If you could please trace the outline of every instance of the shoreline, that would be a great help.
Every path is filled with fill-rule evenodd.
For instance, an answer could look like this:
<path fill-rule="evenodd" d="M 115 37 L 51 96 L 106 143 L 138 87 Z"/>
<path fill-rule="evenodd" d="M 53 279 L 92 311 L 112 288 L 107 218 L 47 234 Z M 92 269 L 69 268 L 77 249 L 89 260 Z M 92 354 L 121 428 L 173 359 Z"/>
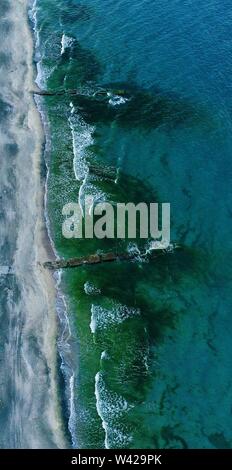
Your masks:
<path fill-rule="evenodd" d="M 57 336 L 56 340 L 57 362 L 57 369 L 56 382 L 59 393 L 60 402 L 66 441 L 66 448 L 77 447 L 76 432 L 72 425 L 74 411 L 73 394 L 72 390 L 75 373 L 70 366 L 70 353 L 68 352 L 70 347 L 69 340 L 71 337 L 71 330 L 70 323 L 67 311 L 66 297 L 61 289 L 61 271 L 50 274 L 55 290 L 55 311 L 57 322 Z M 39 116 L 40 126 L 42 130 L 41 161 L 43 176 L 41 180 L 43 192 L 43 219 L 44 221 L 42 233 L 47 260 L 56 261 L 58 257 L 51 233 L 50 222 L 47 209 L 48 187 L 48 181 L 50 169 L 49 164 L 51 145 L 50 124 L 47 118 L 47 112 L 43 97 L 35 95 L 31 93 L 32 99 Z M 34 10 L 35 0 L 28 16 L 30 33 L 33 39 L 33 45 L 34 57 L 39 50 L 39 39 L 38 35 L 36 14 Z M 43 72 L 40 63 L 33 60 L 32 67 L 33 77 L 31 90 L 40 90 L 40 80 L 43 80 Z M 42 275 L 47 270 L 43 267 L 42 256 L 40 256 L 39 262 Z M 62 383 L 64 388 L 61 392 L 60 385 Z"/>
<path fill-rule="evenodd" d="M 46 173 L 48 169 L 45 161 L 42 161 L 46 145 L 46 137 L 41 112 L 36 102 L 32 93 L 30 93 L 31 108 L 30 109 L 33 126 L 33 130 L 36 134 L 36 146 L 34 154 L 39 178 L 38 184 L 37 205 L 39 212 L 35 229 L 35 238 L 36 266 L 38 279 L 47 298 L 48 312 L 50 316 L 50 325 L 53 330 L 52 334 L 45 335 L 47 353 L 54 368 L 52 375 L 53 380 L 52 391 L 54 403 L 57 403 L 57 410 L 53 410 L 54 414 L 52 418 L 53 424 L 56 420 L 60 429 L 54 428 L 54 434 L 57 433 L 58 441 L 58 447 L 67 448 L 67 443 L 64 434 L 62 419 L 62 413 L 58 387 L 59 380 L 58 359 L 57 339 L 58 333 L 58 319 L 56 310 L 57 290 L 56 282 L 53 276 L 46 273 L 43 268 L 38 267 L 38 263 L 45 259 L 56 259 L 47 224 L 46 206 L 47 176 L 43 179 L 41 175 L 41 168 L 43 164 L 46 168 Z M 28 13 L 30 1 L 24 0 L 26 4 L 26 23 L 28 38 L 28 52 L 30 55 L 30 61 L 28 64 L 28 83 L 31 89 L 37 89 L 36 78 L 37 70 L 34 62 L 35 42 L 35 38 L 33 38 L 33 32 L 30 27 Z M 55 349 L 51 352 L 50 342 L 52 341 Z"/>
<path fill-rule="evenodd" d="M 17 246 L 14 258 L 14 270 L 20 290 L 20 300 L 18 310 L 18 320 L 22 326 L 22 330 L 16 333 L 21 337 L 14 347 L 15 360 L 14 371 L 15 400 L 11 426 L 15 434 L 13 438 L 17 448 L 68 448 L 62 416 L 61 403 L 57 378 L 59 373 L 57 355 L 58 318 L 55 306 L 57 294 L 55 281 L 52 275 L 41 268 L 38 264 L 50 258 L 52 250 L 46 224 L 44 194 L 44 183 L 41 176 L 41 158 L 45 141 L 43 126 L 40 114 L 31 91 L 35 86 L 34 49 L 33 35 L 29 24 L 28 11 L 31 6 L 31 2 L 27 0 L 19 0 L 10 11 L 9 16 L 10 20 L 13 25 L 13 30 L 10 34 L 9 45 L 17 73 L 12 73 L 8 84 L 10 101 L 14 110 L 14 115 L 11 121 L 11 131 L 15 138 L 19 149 L 19 153 L 16 164 L 16 192 L 18 223 L 17 232 Z"/>

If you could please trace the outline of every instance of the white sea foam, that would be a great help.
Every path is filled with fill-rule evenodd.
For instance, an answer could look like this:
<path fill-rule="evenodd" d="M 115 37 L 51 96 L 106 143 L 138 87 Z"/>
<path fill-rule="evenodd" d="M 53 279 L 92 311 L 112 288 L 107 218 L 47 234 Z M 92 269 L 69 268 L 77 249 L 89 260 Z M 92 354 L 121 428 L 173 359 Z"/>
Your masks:
<path fill-rule="evenodd" d="M 94 143 L 94 140 L 92 135 L 95 129 L 94 126 L 90 126 L 84 122 L 84 121 L 78 114 L 74 113 L 75 109 L 72 103 L 70 103 L 71 110 L 71 114 L 69 119 L 69 123 L 71 128 L 73 143 L 73 151 L 74 157 L 73 162 L 74 172 L 75 176 L 78 181 L 83 181 L 86 177 L 88 173 L 88 166 L 86 160 L 86 152 L 88 147 Z"/>
<path fill-rule="evenodd" d="M 61 43 L 61 55 L 64 54 L 65 50 L 73 44 L 74 39 L 68 36 L 64 33 L 62 36 Z"/>
<path fill-rule="evenodd" d="M 129 318 L 134 317 L 140 315 L 140 309 L 130 308 L 124 305 L 118 304 L 113 304 L 111 308 L 107 309 L 102 307 L 98 305 L 92 305 L 91 310 L 91 319 L 90 328 L 93 335 L 99 329 L 106 329 L 114 325 L 121 324 Z"/>
<path fill-rule="evenodd" d="M 92 196 L 93 200 L 93 205 L 100 202 L 105 202 L 107 199 L 106 193 L 105 193 L 101 190 L 98 189 L 95 185 L 88 181 L 87 174 L 85 178 L 83 181 L 79 190 L 79 194 L 78 201 L 84 215 L 85 200 L 85 196 L 88 195 L 88 197 Z M 89 208 L 90 212 L 91 208 Z"/>
<path fill-rule="evenodd" d="M 46 80 L 51 72 L 48 70 L 46 71 L 45 67 L 42 67 L 42 63 L 41 48 L 39 30 L 37 16 L 37 0 L 35 0 L 32 7 L 29 11 L 29 15 L 33 25 L 33 30 L 35 41 L 35 51 L 34 58 L 36 62 L 37 74 L 35 81 L 36 84 L 42 89 L 46 87 Z"/>
<path fill-rule="evenodd" d="M 92 197 L 93 201 L 93 205 L 97 204 L 95 203 L 105 202 L 107 201 L 107 197 L 106 193 L 98 188 L 92 183 L 87 180 L 87 177 L 83 182 L 80 193 L 80 197 L 83 201 L 83 198 L 87 193 L 88 197 Z M 92 207 L 88 209 L 92 209 Z"/>
<path fill-rule="evenodd" d="M 77 353 L 74 349 L 71 327 L 68 315 L 68 309 L 65 297 L 60 288 L 62 277 L 62 272 L 61 270 L 55 275 L 57 292 L 56 305 L 56 311 L 58 314 L 60 325 L 60 334 L 58 340 L 58 349 L 61 360 L 61 368 L 66 384 L 66 396 L 69 409 L 69 415 L 68 426 L 72 440 L 72 444 L 73 448 L 78 448 L 77 428 L 76 423 L 77 419 L 75 401 L 75 373 L 74 371 L 76 367 L 73 358 L 76 357 Z"/>
<path fill-rule="evenodd" d="M 104 360 L 108 360 L 109 358 L 109 356 L 107 352 L 105 351 L 103 351 L 101 355 L 101 360 L 103 361 Z"/>
<path fill-rule="evenodd" d="M 127 247 L 127 249 L 128 253 L 132 254 L 137 255 L 139 256 L 141 253 L 137 244 L 133 242 L 130 242 Z"/>
<path fill-rule="evenodd" d="M 129 101 L 129 99 L 121 96 L 119 95 L 113 95 L 112 93 L 108 92 L 107 95 L 110 99 L 109 100 L 109 104 L 112 106 L 118 106 L 124 104 Z"/>
<path fill-rule="evenodd" d="M 148 245 L 147 244 L 146 252 L 148 253 L 153 250 L 161 250 L 170 251 L 170 252 L 174 251 L 174 245 L 171 243 L 170 242 L 167 248 L 167 242 L 165 239 L 161 241 L 156 241 L 154 240 L 150 241 Z"/>
<path fill-rule="evenodd" d="M 29 17 L 31 20 L 32 21 L 34 34 L 35 42 L 36 53 L 38 52 L 37 49 L 39 48 L 40 44 L 39 30 L 38 26 L 37 15 L 37 0 L 34 0 L 34 1 L 30 10 L 29 8 Z"/>
<path fill-rule="evenodd" d="M 145 258 L 141 256 L 141 252 L 138 246 L 135 242 L 130 242 L 127 247 L 127 252 L 133 255 L 134 257 L 134 262 L 138 262 L 142 263 L 146 262 Z"/>
<path fill-rule="evenodd" d="M 125 430 L 120 427 L 119 419 L 126 413 L 134 407 L 128 404 L 128 402 L 121 396 L 114 392 L 110 392 L 106 387 L 103 374 L 101 372 L 97 372 L 95 379 L 95 386 L 96 406 L 98 414 L 102 421 L 102 426 L 105 432 L 105 449 L 125 447 L 125 446 L 130 444 L 132 440 L 132 436 Z"/>
<path fill-rule="evenodd" d="M 94 314 L 92 312 L 90 327 L 91 332 L 94 334 L 96 332 L 97 328 L 97 322 Z"/>
<path fill-rule="evenodd" d="M 91 157 L 91 151 L 87 148 L 94 144 L 93 134 L 96 128 L 85 123 L 85 121 L 76 113 L 72 101 L 70 104 L 71 111 L 69 119 L 69 122 L 72 134 L 73 146 L 73 166 L 74 172 L 76 179 L 82 183 L 79 190 L 79 196 L 78 201 L 83 213 L 84 213 L 85 196 L 88 195 L 93 197 L 94 203 L 98 202 L 102 202 L 106 201 L 107 196 L 103 191 L 98 189 L 95 185 L 88 180 L 89 170 L 88 164 L 86 159 L 87 155 Z"/>
<path fill-rule="evenodd" d="M 97 288 L 94 284 L 88 281 L 84 284 L 84 290 L 87 295 L 97 295 L 101 293 L 101 289 Z"/>
<path fill-rule="evenodd" d="M 77 430 L 76 428 L 77 418 L 75 406 L 75 375 L 73 374 L 70 378 L 69 386 L 70 390 L 69 409 L 69 418 L 68 425 L 72 438 L 72 442 L 73 448 L 78 448 L 78 444 L 76 436 Z"/>

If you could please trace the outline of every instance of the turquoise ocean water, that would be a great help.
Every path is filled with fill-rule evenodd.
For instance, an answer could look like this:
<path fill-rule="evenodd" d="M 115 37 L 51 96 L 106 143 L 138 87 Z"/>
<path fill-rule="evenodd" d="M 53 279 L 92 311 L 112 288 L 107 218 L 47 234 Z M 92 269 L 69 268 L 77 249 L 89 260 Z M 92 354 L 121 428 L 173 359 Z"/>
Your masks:
<path fill-rule="evenodd" d="M 232 101 L 230 77 L 232 70 L 231 7 L 229 1 L 209 0 L 82 0 L 36 0 L 31 14 L 36 40 L 35 61 L 38 72 L 37 83 L 41 88 L 55 91 L 81 89 L 82 96 L 54 96 L 39 100 L 46 126 L 47 141 L 45 157 L 48 170 L 47 187 L 47 211 L 50 233 L 57 255 L 65 258 L 103 251 L 126 249 L 128 241 L 64 240 L 61 231 L 63 206 L 68 202 L 82 201 L 85 194 L 93 194 L 96 201 L 170 202 L 172 219 L 171 240 L 182 244 L 183 249 L 160 258 L 154 263 L 120 263 L 65 271 L 59 275 L 60 292 L 57 305 L 61 321 L 61 332 L 58 346 L 62 360 L 64 406 L 70 445 L 81 448 L 232 448 L 231 418 L 232 403 L 231 282 L 232 278 L 231 259 L 232 198 L 231 189 L 232 163 Z M 109 168 L 118 175 L 118 179 L 106 177 Z"/>

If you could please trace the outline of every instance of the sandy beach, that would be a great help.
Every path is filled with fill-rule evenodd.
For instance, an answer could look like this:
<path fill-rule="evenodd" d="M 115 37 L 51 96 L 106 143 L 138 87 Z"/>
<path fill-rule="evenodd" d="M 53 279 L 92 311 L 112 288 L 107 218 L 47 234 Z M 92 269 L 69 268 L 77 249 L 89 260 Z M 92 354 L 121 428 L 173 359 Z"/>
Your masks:
<path fill-rule="evenodd" d="M 44 184 L 41 180 L 41 161 L 44 138 L 40 115 L 36 107 L 31 90 L 35 88 L 35 73 L 33 65 L 33 40 L 28 21 L 27 10 L 29 1 L 19 0 L 7 7 L 4 18 L 9 31 L 1 45 L 1 50 L 9 53 L 11 59 L 8 77 L 1 76 L 1 94 L 10 106 L 12 111 L 8 126 L 8 132 L 18 149 L 14 168 L 16 208 L 12 211 L 13 215 L 9 221 L 11 229 L 15 231 L 16 241 L 16 249 L 14 254 L 13 269 L 19 292 L 18 302 L 13 302 L 9 327 L 9 337 L 5 351 L 9 380 L 12 398 L 8 405 L 6 440 L 5 446 L 19 448 L 63 448 L 67 446 L 63 429 L 57 382 L 57 317 L 55 309 L 56 290 L 54 281 L 50 273 L 40 267 L 40 263 L 50 258 L 51 253 L 44 215 Z"/>

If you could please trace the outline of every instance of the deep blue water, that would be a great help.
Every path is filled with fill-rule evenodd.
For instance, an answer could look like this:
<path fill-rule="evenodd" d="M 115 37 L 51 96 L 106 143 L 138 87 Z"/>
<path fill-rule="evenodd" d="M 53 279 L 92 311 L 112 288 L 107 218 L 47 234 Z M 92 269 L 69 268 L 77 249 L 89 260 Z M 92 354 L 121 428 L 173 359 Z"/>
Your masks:
<path fill-rule="evenodd" d="M 90 332 L 91 311 L 83 297 L 81 305 L 81 284 L 91 275 L 85 272 L 76 281 L 64 277 L 64 289 L 70 298 L 70 314 L 80 347 L 80 356 L 75 358 L 76 421 L 70 428 L 75 430 L 75 442 L 84 447 L 118 446 L 219 448 L 232 446 L 231 421 L 231 368 L 232 364 L 231 321 L 231 241 L 232 213 L 231 209 L 232 143 L 231 131 L 232 13 L 230 1 L 136 0 L 51 1 L 37 0 L 37 26 L 40 32 L 40 43 L 36 53 L 40 65 L 40 86 L 57 89 L 84 86 L 90 90 L 97 87 L 124 88 L 137 98 L 137 109 L 123 119 L 119 116 L 109 117 L 102 108 L 93 111 L 89 104 L 73 101 L 76 120 L 82 116 L 82 125 L 76 123 L 74 127 L 81 137 L 76 158 L 87 144 L 96 145 L 88 155 L 88 160 L 99 161 L 99 156 L 93 155 L 97 148 L 105 165 L 112 165 L 128 176 L 128 191 L 130 195 L 130 177 L 134 176 L 141 191 L 144 183 L 159 194 L 160 201 L 171 203 L 172 223 L 172 241 L 182 242 L 187 251 L 179 260 L 159 266 L 154 272 L 145 267 L 130 275 L 130 269 L 119 278 L 109 270 L 109 281 L 118 293 L 105 294 L 103 282 L 102 299 L 97 300 L 103 309 L 107 298 L 125 305 L 125 296 L 121 289 L 130 291 L 128 308 L 140 304 L 142 295 L 149 303 L 149 308 L 143 303 L 144 314 L 149 321 L 142 319 L 140 324 L 126 324 L 125 328 L 136 341 L 140 341 L 140 352 L 145 350 L 148 336 L 152 337 L 146 354 L 148 371 L 145 381 L 143 367 L 137 359 L 136 384 L 144 393 L 135 398 L 135 382 L 126 379 L 120 384 L 114 379 L 115 369 L 123 369 L 125 359 L 111 344 L 117 339 L 123 349 L 123 341 L 131 341 L 123 331 L 106 333 L 103 325 L 99 324 L 99 337 Z M 53 236 L 59 253 L 65 256 L 75 248 L 65 246 L 58 233 L 60 207 L 72 197 L 76 182 L 73 169 L 57 170 L 55 159 L 59 148 L 73 160 L 69 103 L 46 102 L 50 110 L 52 150 L 50 179 L 48 183 L 48 202 Z M 158 323 L 162 324 L 162 315 L 169 314 L 167 324 L 159 336 L 151 328 L 158 311 Z M 112 377 L 99 356 L 102 344 L 111 358 Z M 126 394 L 128 411 L 122 418 L 122 399 Z M 88 404 L 81 404 L 81 392 L 90 398 Z M 61 58 L 61 41 L 66 35 L 65 52 Z M 144 93 L 149 95 L 150 102 L 145 110 Z M 147 336 L 140 336 L 138 332 L 150 327 Z M 128 350 L 139 352 L 131 342 Z M 98 357 L 92 371 L 92 357 Z M 153 117 L 154 108 L 158 116 L 155 123 Z M 116 412 L 117 393 L 120 412 Z M 92 140 L 84 141 L 92 132 Z M 70 151 L 63 145 L 69 141 Z M 82 246 L 75 251 L 90 249 Z M 95 276 L 100 286 L 100 274 Z M 104 193 L 111 197 L 105 186 Z"/>

